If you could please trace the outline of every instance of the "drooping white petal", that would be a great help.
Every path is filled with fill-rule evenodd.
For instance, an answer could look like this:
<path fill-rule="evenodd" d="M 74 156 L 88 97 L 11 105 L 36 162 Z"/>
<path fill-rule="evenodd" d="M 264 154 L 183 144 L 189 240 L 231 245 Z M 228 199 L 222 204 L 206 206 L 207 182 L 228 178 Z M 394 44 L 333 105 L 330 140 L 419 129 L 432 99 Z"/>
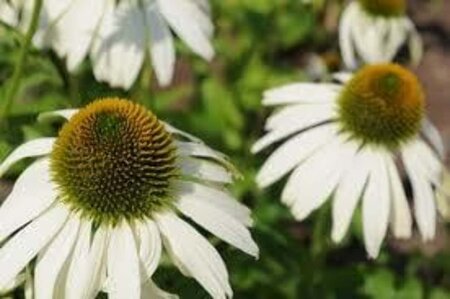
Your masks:
<path fill-rule="evenodd" d="M 141 283 L 138 252 L 137 246 L 131 229 L 127 222 L 123 221 L 121 224 L 114 228 L 112 232 L 107 257 L 107 270 L 109 282 L 109 287 L 108 291 L 110 299 L 116 299 L 141 298 Z"/>
<path fill-rule="evenodd" d="M 37 254 L 42 248 L 46 246 L 51 239 L 55 236 L 62 227 L 67 219 L 69 211 L 65 207 L 58 205 L 50 209 L 19 232 L 0 249 L 0 275 L 0 289 L 4 288 Z"/>
<path fill-rule="evenodd" d="M 89 0 L 74 0 L 70 8 L 58 21 L 55 25 L 58 34 L 52 39 L 53 47 L 60 57 L 65 57 L 68 70 L 73 71 L 79 66 L 86 56 L 93 39 L 96 35 L 96 32 L 106 6 L 107 0 L 97 0 L 93 2 Z M 83 21 L 79 22 L 81 17 Z"/>
<path fill-rule="evenodd" d="M 143 63 L 146 44 L 146 37 L 144 15 L 135 0 L 122 1 L 115 7 L 108 7 L 104 13 L 103 20 L 98 32 L 98 36 L 93 45 L 91 53 L 95 77 L 99 80 L 108 82 L 111 86 L 129 89 L 136 79 Z"/>
<path fill-rule="evenodd" d="M 139 256 L 141 263 L 141 269 L 142 277 L 150 278 L 156 270 L 158 266 L 161 257 L 162 249 L 162 242 L 159 231 L 155 223 L 151 220 L 147 220 L 146 222 L 138 224 L 135 230 L 136 236 L 139 246 Z"/>
<path fill-rule="evenodd" d="M 38 121 L 40 122 L 44 122 L 53 120 L 55 118 L 61 117 L 65 119 L 65 120 L 69 120 L 80 110 L 78 109 L 65 109 L 61 110 L 58 110 L 49 112 L 45 112 L 38 115 Z"/>
<path fill-rule="evenodd" d="M 355 56 L 353 41 L 352 31 L 351 29 L 354 24 L 352 24 L 354 19 L 356 4 L 355 2 L 351 2 L 345 9 L 341 17 L 339 28 L 339 43 L 342 57 L 347 68 L 352 69 L 357 68 L 358 64 L 357 60 Z"/>
<path fill-rule="evenodd" d="M 390 207 L 390 198 L 389 179 L 384 157 L 387 153 L 374 152 L 370 162 L 370 174 L 366 190 L 363 197 L 362 212 L 364 241 L 367 253 L 371 258 L 375 258 L 379 255 L 380 248 L 387 231 L 389 219 Z"/>
<path fill-rule="evenodd" d="M 86 289 L 85 289 L 80 286 L 86 286 L 84 281 L 88 278 L 79 274 L 85 274 L 86 276 L 87 271 L 88 261 L 88 257 L 90 248 L 92 229 L 92 225 L 91 221 L 84 220 L 82 221 L 77 239 L 73 252 L 68 270 L 66 283 L 65 288 L 65 297 L 69 299 L 81 299 L 83 294 L 85 294 Z"/>
<path fill-rule="evenodd" d="M 333 103 L 337 98 L 337 96 L 342 87 L 336 84 L 328 84 L 320 83 L 322 84 L 308 83 L 295 83 L 272 89 L 264 92 L 263 105 L 267 105 L 296 104 L 308 104 Z"/>
<path fill-rule="evenodd" d="M 163 122 L 164 125 L 166 129 L 167 130 L 176 137 L 179 138 L 185 139 L 189 141 L 198 142 L 202 143 L 203 141 L 197 137 L 193 135 L 178 129 L 175 127 L 165 122 Z"/>
<path fill-rule="evenodd" d="M 361 149 L 352 160 L 348 161 L 350 166 L 346 171 L 338 185 L 333 201 L 332 210 L 332 217 L 333 221 L 332 230 L 332 238 L 334 242 L 340 242 L 345 235 L 351 222 L 352 216 L 359 200 L 361 197 L 369 175 L 370 160 L 372 157 L 369 153 Z"/>
<path fill-rule="evenodd" d="M 104 281 L 105 277 L 104 274 L 106 271 L 106 251 L 108 244 L 109 232 L 110 234 L 109 228 L 102 226 L 96 230 L 89 253 L 87 260 L 86 266 L 79 270 L 85 270 L 85 272 L 80 272 L 78 273 L 84 277 L 82 281 L 83 284 L 78 286 L 82 290 L 84 290 L 80 298 L 95 298 L 104 285 Z"/>
<path fill-rule="evenodd" d="M 55 286 L 59 274 L 64 264 L 71 253 L 77 237 L 80 225 L 80 221 L 78 217 L 69 217 L 69 219 L 56 237 L 45 250 L 39 255 L 35 270 L 34 283 L 34 290 L 36 298 L 53 298 Z"/>
<path fill-rule="evenodd" d="M 0 177 L 14 164 L 19 161 L 26 158 L 32 157 L 36 157 L 46 155 L 50 153 L 52 149 L 54 142 L 57 138 L 42 138 L 38 139 L 32 140 L 21 145 L 14 150 L 0 165 Z"/>
<path fill-rule="evenodd" d="M 429 119 L 425 119 L 422 126 L 422 132 L 429 142 L 430 142 L 434 149 L 438 154 L 441 159 L 445 159 L 445 147 L 442 139 L 437 128 L 433 125 Z"/>
<path fill-rule="evenodd" d="M 341 135 L 328 145 L 319 150 L 311 157 L 296 168 L 288 180 L 281 196 L 283 202 L 289 206 L 296 219 L 301 220 L 305 219 L 310 213 L 322 205 L 329 197 L 337 185 L 350 160 L 355 154 L 359 145 L 351 141 L 346 143 Z"/>
<path fill-rule="evenodd" d="M 50 176 L 49 159 L 43 159 L 36 162 L 26 169 L 20 176 L 16 182 L 12 191 L 0 208 L 0 243 L 4 240 L 11 234 L 22 226 L 38 216 L 49 207 L 57 199 L 57 192 L 54 185 L 51 182 Z"/>
<path fill-rule="evenodd" d="M 390 188 L 391 192 L 391 210 L 392 208 L 390 219 L 393 232 L 394 236 L 398 238 L 409 238 L 412 233 L 412 219 L 409 206 L 402 182 L 398 171 L 394 161 L 391 157 L 386 157 L 385 159 L 389 176 Z"/>
<path fill-rule="evenodd" d="M 202 142 L 192 142 L 174 141 L 177 148 L 177 154 L 181 156 L 188 157 L 195 157 L 211 159 L 217 162 L 222 164 L 228 168 L 233 168 L 231 164 L 228 160 L 226 156 L 219 152 L 211 148 Z"/>
<path fill-rule="evenodd" d="M 157 0 L 162 13 L 172 28 L 177 34 L 194 52 L 202 57 L 206 60 L 211 60 L 214 55 L 214 50 L 210 41 L 213 25 L 207 14 L 196 5 L 190 1 L 180 0 Z"/>
<path fill-rule="evenodd" d="M 280 146 L 266 161 L 261 168 L 256 178 L 256 181 L 261 188 L 268 186 L 280 179 L 299 164 L 306 159 L 313 153 L 323 146 L 326 146 L 328 142 L 334 138 L 338 132 L 337 126 L 333 125 L 325 125 L 312 129 L 308 130 L 293 137 Z"/>
<path fill-rule="evenodd" d="M 228 296 L 232 297 L 232 291 L 228 279 L 228 274 L 224 262 L 214 247 L 202 236 L 194 229 L 175 215 L 170 213 L 160 214 L 156 216 L 156 221 L 162 233 L 165 246 L 172 258 L 183 274 L 191 276 L 197 280 L 213 298 L 224 299 Z"/>
<path fill-rule="evenodd" d="M 192 195 L 198 201 L 202 203 L 202 205 L 209 205 L 228 214 L 246 226 L 252 226 L 251 212 L 248 208 L 239 202 L 224 190 L 220 190 L 215 188 L 206 186 L 198 183 L 182 181 L 179 180 L 174 183 L 174 188 L 180 192 L 183 192 L 185 197 Z"/>
<path fill-rule="evenodd" d="M 403 17 L 404 26 L 406 27 L 406 31 L 409 36 L 408 40 L 407 42 L 412 63 L 416 65 L 418 65 L 420 62 L 423 56 L 424 48 L 422 39 L 420 34 L 413 23 L 409 18 L 405 17 L 404 19 Z"/>
<path fill-rule="evenodd" d="M 160 12 L 159 4 L 154 0 L 144 0 L 145 10 L 146 24 L 148 24 L 149 33 L 150 53 L 155 73 L 159 83 L 163 86 L 167 85 L 172 81 L 175 65 L 175 51 L 173 38 L 168 25 L 166 21 Z"/>
<path fill-rule="evenodd" d="M 207 160 L 194 158 L 182 158 L 180 157 L 177 161 L 177 165 L 181 171 L 182 174 L 188 176 L 198 178 L 203 180 L 224 183 L 231 183 L 233 180 L 233 175 L 225 168 L 221 165 L 217 164 Z"/>
<path fill-rule="evenodd" d="M 10 26 L 17 26 L 18 22 L 18 18 L 19 12 L 12 6 L 7 2 L 3 1 L 4 2 L 0 2 L 0 21 Z"/>
<path fill-rule="evenodd" d="M 243 224 L 230 215 L 212 205 L 206 205 L 201 201 L 197 200 L 195 192 L 177 192 L 177 199 L 176 206 L 182 213 L 219 238 L 225 241 L 246 253 L 255 257 L 259 257 L 259 248 L 253 240 L 249 231 Z"/>
<path fill-rule="evenodd" d="M 332 78 L 336 81 L 344 84 L 351 80 L 351 79 L 353 76 L 354 75 L 350 72 L 337 72 L 332 74 Z"/>
<path fill-rule="evenodd" d="M 439 159 L 436 153 L 431 149 L 429 145 L 422 140 L 416 139 L 404 147 L 403 152 L 406 158 L 414 162 L 419 169 L 419 170 L 425 177 L 427 179 L 432 182 L 436 185 L 439 185 L 441 181 L 441 176 L 444 168 L 442 163 Z"/>
<path fill-rule="evenodd" d="M 422 157 L 415 155 L 411 148 L 407 147 L 402 151 L 402 159 L 412 186 L 414 197 L 414 210 L 417 223 L 423 239 L 426 241 L 434 238 L 436 230 L 436 205 L 434 201 L 434 194 L 430 183 L 427 177 L 427 173 L 424 172 Z"/>
<path fill-rule="evenodd" d="M 178 296 L 173 294 L 168 293 L 160 289 L 152 280 L 148 280 L 142 287 L 142 290 L 141 299 L 150 299 L 148 298 L 155 299 L 178 299 Z"/>

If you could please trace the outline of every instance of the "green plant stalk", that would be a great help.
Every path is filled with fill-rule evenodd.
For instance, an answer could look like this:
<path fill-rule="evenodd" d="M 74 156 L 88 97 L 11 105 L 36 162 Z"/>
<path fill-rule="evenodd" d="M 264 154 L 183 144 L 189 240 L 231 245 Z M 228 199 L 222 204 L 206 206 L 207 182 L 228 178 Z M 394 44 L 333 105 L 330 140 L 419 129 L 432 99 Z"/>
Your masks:
<path fill-rule="evenodd" d="M 28 52 L 31 45 L 32 39 L 37 29 L 38 25 L 40 12 L 42 7 L 43 0 L 35 0 L 32 14 L 32 18 L 22 44 L 17 62 L 15 66 L 10 85 L 6 93 L 4 105 L 0 115 L 1 120 L 5 120 L 10 111 L 13 102 L 16 96 L 20 86 L 20 83 Z"/>

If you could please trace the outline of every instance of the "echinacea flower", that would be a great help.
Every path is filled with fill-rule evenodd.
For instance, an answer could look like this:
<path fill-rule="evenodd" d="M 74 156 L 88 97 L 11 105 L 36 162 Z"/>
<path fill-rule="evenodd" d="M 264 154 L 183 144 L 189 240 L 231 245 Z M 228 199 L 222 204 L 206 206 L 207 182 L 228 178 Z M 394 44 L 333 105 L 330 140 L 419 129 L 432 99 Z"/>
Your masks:
<path fill-rule="evenodd" d="M 94 74 L 97 80 L 108 82 L 111 86 L 129 89 L 136 79 L 147 55 L 151 57 L 151 61 L 158 80 L 161 85 L 166 85 L 170 83 L 173 76 L 175 59 L 175 44 L 171 29 L 197 54 L 207 60 L 211 60 L 214 55 L 214 50 L 210 42 L 213 32 L 213 25 L 211 21 L 209 4 L 207 0 L 95 0 L 43 0 L 43 6 L 41 14 L 39 27 L 34 39 L 35 44 L 39 47 L 52 47 L 60 57 L 65 58 L 69 71 L 74 71 L 89 54 L 93 67 Z M 22 27 L 26 27 L 32 9 L 33 1 L 23 1 Z"/>
<path fill-rule="evenodd" d="M 262 187 L 269 186 L 290 173 L 289 178 L 281 194 L 281 199 L 291 210 L 296 219 L 303 220 L 328 200 L 332 199 L 332 239 L 339 243 L 346 234 L 358 202 L 362 201 L 362 219 L 365 248 L 371 257 L 377 256 L 389 225 L 395 237 L 408 238 L 412 231 L 412 219 L 402 179 L 404 169 L 412 186 L 415 220 L 424 240 L 431 240 L 435 235 L 437 212 L 434 192 L 441 191 L 441 177 L 445 171 L 442 161 L 444 154 L 443 143 L 437 131 L 425 117 L 425 97 L 418 79 L 409 71 L 395 64 L 378 64 L 365 66 L 344 84 L 324 83 L 297 83 L 267 91 L 264 96 L 263 105 L 283 105 L 267 121 L 265 128 L 268 132 L 253 146 L 253 152 L 258 152 L 273 144 L 287 139 L 267 160 L 257 175 L 257 182 Z"/>
<path fill-rule="evenodd" d="M 393 61 L 404 46 L 407 49 L 411 60 L 414 64 L 418 64 L 422 56 L 423 48 L 421 39 L 412 21 L 405 15 L 406 9 L 406 0 L 357 0 L 350 3 L 345 9 L 340 20 L 339 33 L 339 40 L 342 57 L 347 68 L 355 69 L 362 64 L 389 62 Z"/>
<path fill-rule="evenodd" d="M 158 120 L 155 115 L 141 106 L 122 99 L 104 99 L 95 102 L 80 110 L 57 111 L 40 117 L 59 115 L 69 119 L 56 138 L 43 138 L 30 141 L 17 148 L 0 166 L 0 175 L 17 161 L 29 157 L 41 157 L 18 177 L 13 190 L 0 209 L 0 242 L 7 240 L 0 249 L 0 288 L 10 282 L 37 255 L 34 273 L 35 298 L 94 298 L 99 291 L 104 290 L 113 298 L 172 298 L 156 287 L 151 278 L 159 263 L 163 244 L 168 254 L 183 274 L 193 277 L 215 298 L 231 297 L 232 293 L 225 264 L 214 247 L 187 222 L 188 218 L 216 236 L 251 255 L 258 256 L 258 248 L 247 229 L 252 223 L 249 210 L 233 198 L 225 186 L 233 181 L 232 166 L 224 156 L 194 137 Z"/>

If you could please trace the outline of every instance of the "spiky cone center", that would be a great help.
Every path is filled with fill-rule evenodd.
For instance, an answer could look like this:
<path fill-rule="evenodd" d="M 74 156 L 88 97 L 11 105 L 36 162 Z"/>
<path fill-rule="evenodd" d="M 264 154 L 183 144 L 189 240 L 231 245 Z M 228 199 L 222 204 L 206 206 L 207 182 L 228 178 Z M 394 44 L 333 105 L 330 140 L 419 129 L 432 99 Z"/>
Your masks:
<path fill-rule="evenodd" d="M 394 17 L 404 15 L 406 11 L 406 0 L 358 0 L 361 5 L 365 11 L 372 15 L 378 16 L 389 17 Z"/>
<path fill-rule="evenodd" d="M 425 99 L 422 87 L 416 76 L 405 68 L 395 64 L 379 64 L 366 66 L 359 71 L 354 76 L 344 87 L 338 102 L 339 121 L 343 130 L 363 143 L 376 144 L 395 149 L 419 133 L 425 110 Z"/>
<path fill-rule="evenodd" d="M 60 190 L 60 199 L 73 209 L 97 222 L 115 224 L 124 219 L 131 220 L 149 217 L 155 212 L 171 204 L 170 184 L 177 172 L 175 161 L 176 153 L 172 137 L 155 115 L 140 105 L 121 99 L 103 99 L 94 102 L 82 109 L 63 126 L 56 141 L 51 154 L 51 166 L 52 178 Z"/>

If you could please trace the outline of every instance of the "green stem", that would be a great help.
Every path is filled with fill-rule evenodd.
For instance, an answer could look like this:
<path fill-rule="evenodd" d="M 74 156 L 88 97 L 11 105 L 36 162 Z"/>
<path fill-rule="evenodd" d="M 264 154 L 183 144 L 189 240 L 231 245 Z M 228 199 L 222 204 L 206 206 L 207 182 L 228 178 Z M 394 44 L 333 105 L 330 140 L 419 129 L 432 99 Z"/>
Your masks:
<path fill-rule="evenodd" d="M 39 17 L 43 1 L 44 0 L 35 0 L 31 21 L 20 50 L 18 59 L 16 64 L 14 70 L 9 88 L 6 93 L 5 99 L 5 103 L 2 110 L 0 115 L 2 120 L 6 118 L 10 111 L 13 101 L 16 96 L 20 86 L 20 83 L 28 52 L 31 45 L 32 39 L 38 27 Z"/>

